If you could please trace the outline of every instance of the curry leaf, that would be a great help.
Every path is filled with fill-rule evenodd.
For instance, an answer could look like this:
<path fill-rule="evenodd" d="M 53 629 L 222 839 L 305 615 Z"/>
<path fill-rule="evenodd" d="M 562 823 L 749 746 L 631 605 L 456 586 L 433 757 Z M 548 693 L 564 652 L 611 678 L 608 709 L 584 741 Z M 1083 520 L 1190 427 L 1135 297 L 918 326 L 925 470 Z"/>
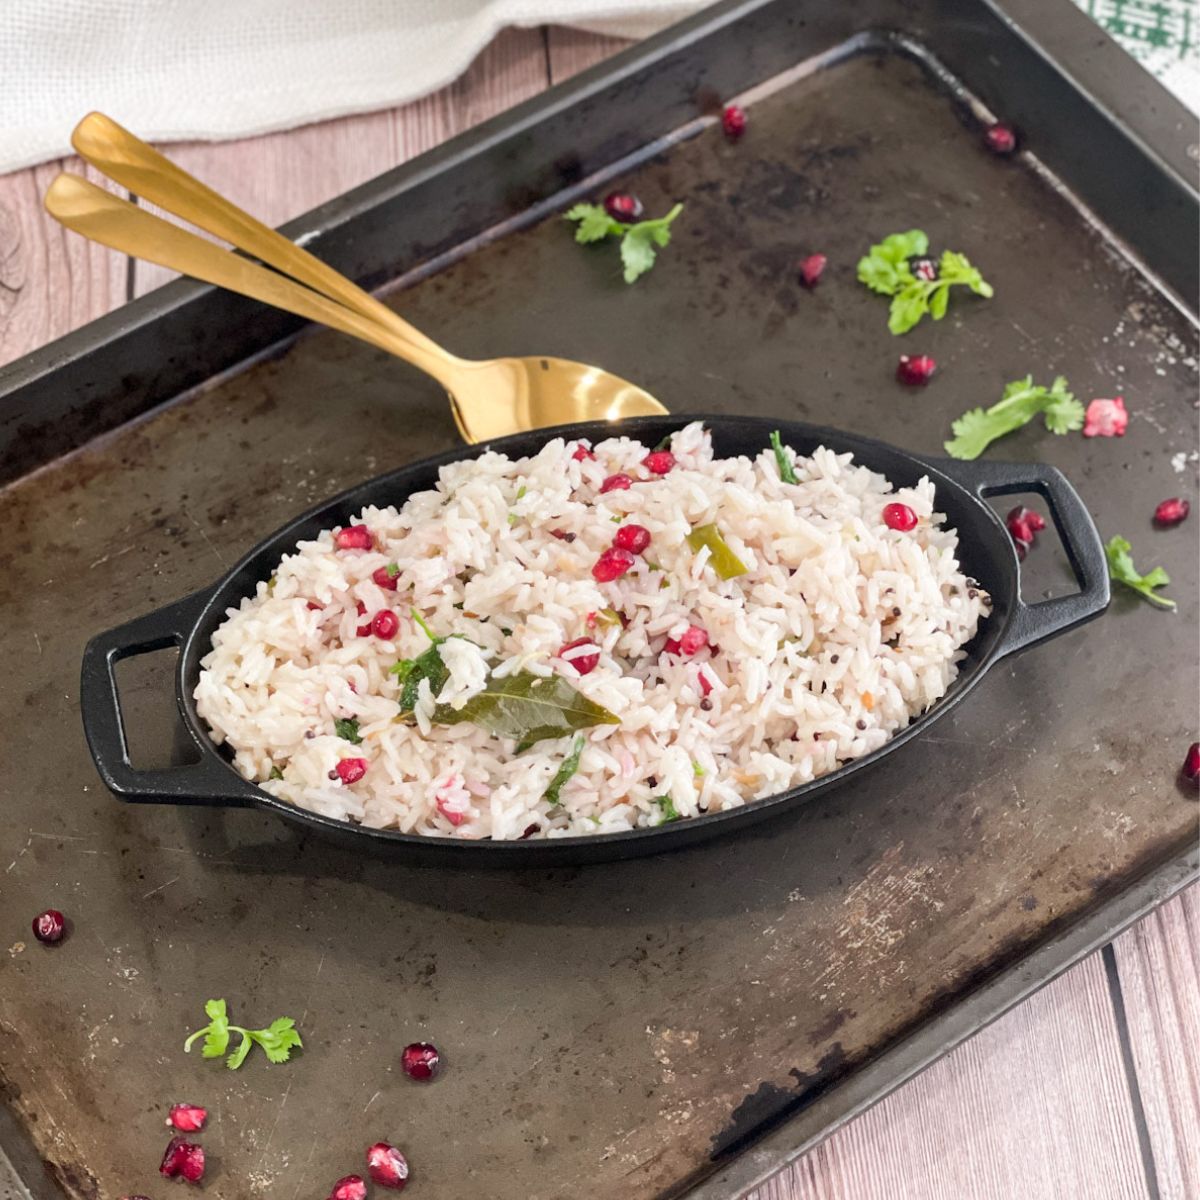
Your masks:
<path fill-rule="evenodd" d="M 579 693 L 564 678 L 557 676 L 545 677 L 526 672 L 518 672 L 502 678 L 490 677 L 483 691 L 468 699 L 461 709 L 439 704 L 432 716 L 432 722 L 439 724 L 474 723 L 496 736 L 515 738 L 523 749 L 542 739 L 560 737 L 578 730 L 601 724 L 620 724 L 620 719 L 611 712 Z"/>
<path fill-rule="evenodd" d="M 715 524 L 708 524 L 694 528 L 687 536 L 688 543 L 694 552 L 699 552 L 702 547 L 708 547 L 712 566 L 722 580 L 732 579 L 746 573 L 748 569 L 726 543 Z"/>
<path fill-rule="evenodd" d="M 551 804 L 560 804 L 560 790 L 578 770 L 581 756 L 586 740 L 583 735 L 577 735 L 571 752 L 563 761 L 543 795 L 544 799 Z"/>

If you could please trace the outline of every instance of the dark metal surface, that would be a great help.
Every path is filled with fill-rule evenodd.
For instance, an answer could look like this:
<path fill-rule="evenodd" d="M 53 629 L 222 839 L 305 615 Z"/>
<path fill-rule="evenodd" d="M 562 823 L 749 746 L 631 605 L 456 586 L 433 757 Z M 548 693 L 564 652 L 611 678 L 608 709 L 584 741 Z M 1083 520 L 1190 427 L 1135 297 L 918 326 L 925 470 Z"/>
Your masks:
<path fill-rule="evenodd" d="M 216 629 L 297 544 L 349 521 L 366 506 L 401 505 L 408 496 L 434 487 L 444 464 L 492 450 L 516 458 L 535 454 L 548 438 L 545 431 L 526 433 L 423 461 L 366 482 L 300 516 L 262 540 L 210 588 L 92 638 L 83 655 L 79 702 L 88 744 L 104 783 L 120 798 L 136 801 L 257 807 L 352 847 L 359 845 L 432 865 L 550 867 L 629 858 L 693 844 L 812 802 L 922 734 L 961 702 L 989 669 L 1004 658 L 1098 617 L 1108 605 L 1110 588 L 1103 546 L 1084 504 L 1059 471 L 1042 465 L 921 459 L 875 441 L 777 418 L 705 415 L 717 456 L 757 455 L 775 428 L 798 454 L 807 455 L 824 445 L 883 475 L 898 488 L 915 486 L 925 476 L 937 487 L 937 509 L 960 535 L 960 568 L 992 597 L 992 613 L 965 653 L 958 676 L 939 703 L 873 753 L 788 792 L 679 823 L 603 836 L 497 842 L 428 837 L 366 827 L 296 808 L 245 780 L 212 742 L 193 700 L 202 661 Z M 179 648 L 175 701 L 194 748 L 192 763 L 140 771 L 131 765 L 115 668 L 121 660 L 170 647 Z M 1032 604 L 1022 601 L 1013 538 L 984 498 L 1036 491 L 1048 507 L 1080 590 Z M 649 447 L 687 423 L 687 417 L 633 419 L 622 427 Z M 594 423 L 559 428 L 556 436 L 601 440 L 612 426 Z"/>
<path fill-rule="evenodd" d="M 1103 535 L 1127 534 L 1140 562 L 1168 567 L 1177 617 L 1120 593 L 1103 619 L 1003 664 L 929 735 L 798 814 L 680 854 L 582 869 L 510 874 L 418 870 L 321 844 L 254 812 L 118 805 L 98 783 L 77 719 L 76 664 L 90 636 L 208 584 L 275 527 L 343 487 L 456 444 L 453 426 L 438 390 L 376 352 L 323 332 L 82 449 L 1 493 L 6 818 L 0 839 L 0 1069 L 6 1099 L 70 1196 L 154 1195 L 165 1106 L 183 1098 L 212 1107 L 210 1198 L 322 1195 L 376 1137 L 393 1136 L 413 1159 L 412 1195 L 497 1200 L 677 1196 L 721 1172 L 720 1196 L 734 1191 L 1010 1003 L 1191 872 L 1196 804 L 1173 779 L 1194 718 L 1198 579 L 1193 528 L 1154 532 L 1149 514 L 1165 494 L 1195 495 L 1195 465 L 1176 474 L 1171 457 L 1195 448 L 1195 328 L 1052 183 L 1021 162 L 987 157 L 963 111 L 910 59 L 880 52 L 788 80 L 753 102 L 747 138 L 730 146 L 714 131 L 659 153 L 629 177 L 650 210 L 688 202 L 659 267 L 632 289 L 620 283 L 612 248 L 580 249 L 556 219 L 511 232 L 401 293 L 403 312 L 466 354 L 551 351 L 603 364 L 654 389 L 675 410 L 744 413 L 829 423 L 933 456 L 955 416 L 1023 374 L 1066 374 L 1083 398 L 1123 392 L 1134 416 L 1124 440 L 1055 438 L 1032 426 L 989 450 L 988 460 L 1052 462 L 1075 483 Z M 853 283 L 853 261 L 876 236 L 916 225 L 977 261 L 997 291 L 991 302 L 956 298 L 946 320 L 896 340 L 886 333 L 886 303 Z M 237 1075 L 180 1053 L 206 997 L 224 995 L 246 1019 L 299 1018 L 307 1049 L 286 1067 L 250 1061 Z M 726 82 L 752 33 L 768 58 L 808 13 L 852 6 L 763 5 L 694 78 Z M 153 746 L 172 737 L 170 689 L 144 685 L 124 691 L 129 729 Z M 418 1091 L 398 1075 L 396 1052 L 416 1036 L 440 1043 L 450 1064 L 443 1078 Z M 1026 598 L 1065 591 L 1066 561 L 1046 534 L 1022 571 Z M 918 393 L 889 384 L 899 350 L 933 353 L 942 373 Z M 27 935 L 29 917 L 52 903 L 74 922 L 68 941 L 47 951 Z M 416 214 L 424 229 L 479 210 L 450 175 L 441 205 Z M 794 257 L 817 248 L 831 258 L 825 279 L 811 295 L 794 283 Z M 657 93 L 634 73 L 622 104 L 653 126 Z M 170 304 L 215 305 L 181 284 Z M 515 125 L 514 163 L 536 153 Z"/>

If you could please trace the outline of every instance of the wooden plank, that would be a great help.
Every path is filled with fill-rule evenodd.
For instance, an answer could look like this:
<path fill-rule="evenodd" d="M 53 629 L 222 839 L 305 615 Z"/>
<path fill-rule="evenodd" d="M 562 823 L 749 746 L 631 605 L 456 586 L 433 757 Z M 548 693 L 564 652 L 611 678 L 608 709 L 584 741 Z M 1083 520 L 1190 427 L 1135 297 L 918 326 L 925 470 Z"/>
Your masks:
<path fill-rule="evenodd" d="M 114 309 L 126 300 L 126 258 L 65 230 L 45 214 L 41 201 L 48 185 L 61 169 L 84 174 L 94 181 L 106 182 L 75 158 L 40 165 L 0 177 L 0 366 Z"/>
<path fill-rule="evenodd" d="M 392 110 L 358 115 L 249 139 L 217 143 L 179 143 L 163 148 L 173 160 L 270 225 L 278 225 L 378 175 L 483 120 L 544 89 L 548 81 L 544 38 L 540 30 L 504 30 L 478 57 L 463 77 L 436 94 Z M 175 274 L 152 264 L 136 263 L 134 270 L 136 296 L 168 282 Z"/>
<path fill-rule="evenodd" d="M 631 44 L 628 40 L 594 34 L 561 26 L 549 26 L 546 31 L 546 41 L 551 83 L 559 83 L 589 66 L 601 61 Z"/>
<path fill-rule="evenodd" d="M 1156 911 L 1118 939 L 1114 945 L 1134 1064 L 1162 1200 L 1179 1200 L 1200 1195 L 1200 1011 L 1200 889 L 1193 887 Z"/>
<path fill-rule="evenodd" d="M 751 1200 L 1008 1200 L 1019 1195 L 1025 1200 L 1123 1200 L 1147 1196 L 1133 1113 L 1102 958 L 1096 953 L 837 1133 L 791 1168 L 754 1193 Z"/>

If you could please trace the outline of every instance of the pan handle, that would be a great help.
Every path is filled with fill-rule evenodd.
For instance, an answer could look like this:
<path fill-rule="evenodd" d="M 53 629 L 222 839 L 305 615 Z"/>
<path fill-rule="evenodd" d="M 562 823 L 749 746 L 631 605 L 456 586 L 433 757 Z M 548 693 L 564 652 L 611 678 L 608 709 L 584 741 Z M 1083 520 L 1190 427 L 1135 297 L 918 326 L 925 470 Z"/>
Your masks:
<path fill-rule="evenodd" d="M 971 490 L 978 498 L 1035 491 L 1044 498 L 1081 590 L 1074 594 L 1029 604 L 1017 597 L 1013 614 L 998 650 L 998 658 L 1013 654 L 1095 618 L 1107 608 L 1110 598 L 1110 584 L 1103 542 L 1082 499 L 1059 469 L 1046 465 L 936 459 L 930 464 Z"/>
<path fill-rule="evenodd" d="M 218 760 L 210 745 L 202 743 L 192 734 L 200 753 L 199 761 L 188 765 L 151 770 L 136 770 L 130 763 L 114 667 L 122 659 L 182 644 L 208 598 L 208 592 L 200 592 L 92 638 L 84 652 L 81 674 L 80 701 L 85 737 L 102 780 L 115 795 L 129 801 L 247 806 L 253 802 L 258 790 Z"/>

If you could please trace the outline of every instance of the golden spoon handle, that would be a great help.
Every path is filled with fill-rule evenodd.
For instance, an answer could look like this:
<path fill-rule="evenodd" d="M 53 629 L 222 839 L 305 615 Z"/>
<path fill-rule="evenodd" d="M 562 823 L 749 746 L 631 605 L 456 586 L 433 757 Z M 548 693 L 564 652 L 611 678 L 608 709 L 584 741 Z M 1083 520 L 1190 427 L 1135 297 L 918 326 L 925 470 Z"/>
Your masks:
<path fill-rule="evenodd" d="M 94 111 L 80 121 L 72 133 L 72 144 L 84 160 L 138 196 L 148 200 L 189 223 L 227 241 L 235 247 L 269 265 L 430 352 L 443 352 L 439 346 L 371 295 L 331 267 L 221 196 L 104 114 Z"/>
<path fill-rule="evenodd" d="M 62 173 L 53 181 L 45 196 L 45 209 L 64 226 L 113 249 L 252 298 L 354 336 L 413 364 L 450 389 L 455 375 L 454 365 L 440 352 L 415 345 L 386 328 L 297 283 L 183 229 L 79 177 Z"/>

